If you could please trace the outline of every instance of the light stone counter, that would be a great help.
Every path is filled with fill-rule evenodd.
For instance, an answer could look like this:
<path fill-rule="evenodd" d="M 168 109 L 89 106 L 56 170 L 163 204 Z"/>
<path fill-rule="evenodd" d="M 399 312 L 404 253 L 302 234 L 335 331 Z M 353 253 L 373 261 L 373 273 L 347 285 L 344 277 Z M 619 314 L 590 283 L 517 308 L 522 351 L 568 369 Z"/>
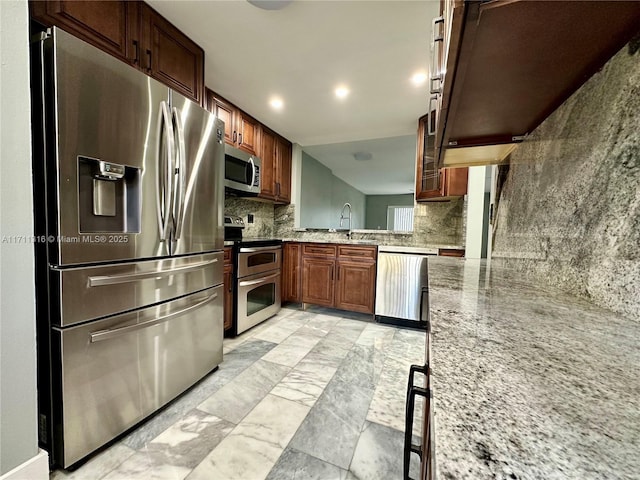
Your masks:
<path fill-rule="evenodd" d="M 436 257 L 429 260 L 430 308 L 432 327 L 431 361 L 434 404 L 437 479 L 637 479 L 640 471 L 640 323 L 555 290 L 545 290 L 522 281 L 519 273 L 494 266 L 489 269 L 483 261 Z"/>

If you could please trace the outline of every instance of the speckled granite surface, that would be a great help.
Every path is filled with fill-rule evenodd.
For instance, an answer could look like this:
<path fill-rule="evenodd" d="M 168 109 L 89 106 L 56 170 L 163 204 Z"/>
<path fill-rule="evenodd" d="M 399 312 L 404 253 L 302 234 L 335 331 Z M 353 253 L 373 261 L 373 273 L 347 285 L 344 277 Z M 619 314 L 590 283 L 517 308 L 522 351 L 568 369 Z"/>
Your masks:
<path fill-rule="evenodd" d="M 436 466 L 439 479 L 638 479 L 640 474 L 640 350 L 640 323 L 556 290 L 544 290 L 523 281 L 520 273 L 493 265 L 488 270 L 484 261 L 434 257 L 429 263 L 432 340 L 431 358 L 435 413 Z"/>
<path fill-rule="evenodd" d="M 510 170 L 497 207 L 495 242 L 493 255 L 506 265 L 517 269 L 539 282 L 544 282 L 572 292 L 605 307 L 640 319 L 640 52 L 632 54 L 626 46 L 598 73 L 557 110 L 512 154 Z"/>
<path fill-rule="evenodd" d="M 414 233 L 369 233 L 354 231 L 351 239 L 358 241 L 368 241 L 380 245 L 392 245 L 421 247 L 464 248 L 465 230 L 465 197 L 449 202 L 436 202 L 425 204 L 416 204 L 414 214 Z M 325 241 L 330 243 L 341 242 L 347 238 L 344 232 L 330 233 L 326 231 L 301 231 L 294 226 L 295 205 L 275 206 L 274 230 L 277 237 L 285 239 L 308 242 L 317 241 Z"/>

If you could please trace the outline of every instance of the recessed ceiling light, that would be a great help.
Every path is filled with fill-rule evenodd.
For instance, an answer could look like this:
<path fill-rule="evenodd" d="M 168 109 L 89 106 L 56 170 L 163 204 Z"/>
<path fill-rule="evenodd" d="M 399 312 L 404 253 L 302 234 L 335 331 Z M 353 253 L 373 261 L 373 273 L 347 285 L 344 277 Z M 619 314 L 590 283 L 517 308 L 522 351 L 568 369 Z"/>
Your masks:
<path fill-rule="evenodd" d="M 276 110 L 280 110 L 282 109 L 284 104 L 282 99 L 278 97 L 273 97 L 269 102 L 270 106 L 274 109 Z"/>
<path fill-rule="evenodd" d="M 335 89 L 335 94 L 338 98 L 343 99 L 347 97 L 349 93 L 349 89 L 344 86 L 340 86 Z"/>
<path fill-rule="evenodd" d="M 422 85 L 426 82 L 427 78 L 427 74 L 426 73 L 421 71 L 414 74 L 411 78 L 412 83 L 417 86 L 421 86 Z"/>

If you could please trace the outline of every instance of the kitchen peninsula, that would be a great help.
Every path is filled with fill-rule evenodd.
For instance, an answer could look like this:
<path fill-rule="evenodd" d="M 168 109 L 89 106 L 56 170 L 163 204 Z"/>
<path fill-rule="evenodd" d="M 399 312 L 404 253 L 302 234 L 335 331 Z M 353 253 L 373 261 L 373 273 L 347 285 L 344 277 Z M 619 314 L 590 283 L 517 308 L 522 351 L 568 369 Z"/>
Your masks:
<path fill-rule="evenodd" d="M 579 478 L 583 479 L 636 478 L 640 465 L 638 457 L 638 426 L 640 422 L 639 382 L 638 378 L 640 323 L 554 289 L 545 289 L 528 283 L 516 272 L 485 261 L 433 257 L 429 260 L 431 332 L 431 384 L 433 391 L 435 438 L 435 465 L 438 478 L 498 478 L 502 479 Z"/>

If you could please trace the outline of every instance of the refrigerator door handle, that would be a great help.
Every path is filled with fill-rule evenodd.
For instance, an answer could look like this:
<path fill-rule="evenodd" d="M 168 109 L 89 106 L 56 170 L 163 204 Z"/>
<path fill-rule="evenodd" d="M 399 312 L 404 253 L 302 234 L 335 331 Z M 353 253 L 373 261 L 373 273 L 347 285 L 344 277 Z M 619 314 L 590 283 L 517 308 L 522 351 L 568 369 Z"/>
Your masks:
<path fill-rule="evenodd" d="M 174 200 L 175 240 L 180 238 L 184 220 L 185 193 L 186 187 L 186 152 L 184 134 L 184 130 L 182 122 L 181 113 L 175 106 L 172 111 L 172 115 L 177 139 L 177 151 L 176 182 L 174 194 Z"/>
<path fill-rule="evenodd" d="M 88 279 L 89 286 L 94 287 L 134 282 L 140 280 L 163 277 L 178 274 L 182 274 L 202 269 L 207 266 L 218 262 L 218 258 L 210 260 L 165 270 L 131 273 L 132 274 L 114 275 L 90 276 Z"/>
<path fill-rule="evenodd" d="M 160 105 L 160 113 L 158 118 L 157 127 L 158 144 L 157 153 L 157 210 L 160 239 L 162 242 L 168 240 L 171 226 L 170 218 L 172 207 L 172 179 L 174 148 L 174 136 L 168 107 L 166 102 L 162 101 Z M 166 140 L 166 152 L 162 152 L 163 134 Z"/>
<path fill-rule="evenodd" d="M 160 317 L 155 317 L 151 319 L 137 324 L 116 328 L 98 331 L 90 333 L 90 342 L 95 343 L 101 341 L 108 340 L 135 331 L 153 326 L 167 321 L 171 319 L 197 309 L 218 297 L 218 293 L 216 292 L 199 302 L 186 308 L 180 310 Z"/>

